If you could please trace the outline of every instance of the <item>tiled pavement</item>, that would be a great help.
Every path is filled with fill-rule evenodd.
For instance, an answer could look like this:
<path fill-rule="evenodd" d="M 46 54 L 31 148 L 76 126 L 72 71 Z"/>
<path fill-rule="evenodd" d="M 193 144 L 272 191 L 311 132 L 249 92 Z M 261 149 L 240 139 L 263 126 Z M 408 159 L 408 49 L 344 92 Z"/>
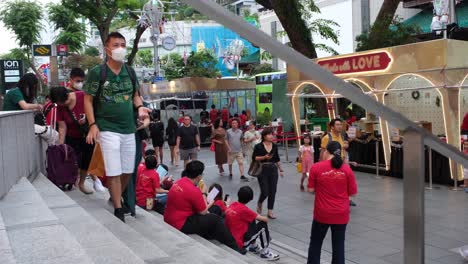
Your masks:
<path fill-rule="evenodd" d="M 355 200 L 358 206 L 352 208 L 350 225 L 348 225 L 346 241 L 346 255 L 347 263 L 372 264 L 378 264 L 403 263 L 403 180 L 387 177 L 379 180 L 370 174 L 356 173 L 358 183 L 359 193 Z M 456 253 L 456 249 L 468 243 L 468 211 L 463 207 L 468 205 L 468 193 L 450 191 L 447 186 L 440 186 L 440 189 L 431 190 L 426 192 L 426 263 L 439 264 L 443 263 L 450 264 L 464 263 L 462 258 Z M 298 186 L 300 176 L 296 173 L 294 163 L 282 163 L 286 172 L 284 178 L 279 181 L 275 212 L 279 219 L 270 222 L 273 238 L 281 243 L 285 244 L 306 255 L 308 246 L 311 226 L 314 195 L 300 192 Z M 259 192 L 258 184 L 255 179 L 248 183 L 240 182 L 237 165 L 234 165 L 234 176 L 232 180 L 225 176 L 219 176 L 214 161 L 214 154 L 207 149 L 203 149 L 198 157 L 208 166 L 204 175 L 206 184 L 217 182 L 223 186 L 225 193 L 229 193 L 235 200 L 238 188 L 246 184 L 253 188 L 257 199 Z M 324 263 L 330 262 L 331 256 L 331 241 L 329 233 L 324 243 L 322 257 Z M 180 168 L 171 167 L 171 171 L 177 179 L 181 172 Z M 290 150 L 290 157 L 295 157 L 295 150 Z M 256 201 L 252 201 L 249 205 L 254 209 Z M 166 161 L 168 156 L 166 151 Z"/>

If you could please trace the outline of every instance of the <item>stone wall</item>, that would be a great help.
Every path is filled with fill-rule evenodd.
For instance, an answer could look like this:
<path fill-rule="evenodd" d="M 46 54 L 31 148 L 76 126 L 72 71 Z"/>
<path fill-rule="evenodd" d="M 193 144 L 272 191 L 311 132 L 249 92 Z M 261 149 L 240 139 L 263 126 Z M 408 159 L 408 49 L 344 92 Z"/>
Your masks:
<path fill-rule="evenodd" d="M 2 198 L 17 181 L 22 177 L 33 178 L 37 176 L 39 172 L 45 173 L 45 147 L 43 141 L 34 134 L 33 112 L 29 111 L 20 111 L 0 112 L 0 198 Z"/>

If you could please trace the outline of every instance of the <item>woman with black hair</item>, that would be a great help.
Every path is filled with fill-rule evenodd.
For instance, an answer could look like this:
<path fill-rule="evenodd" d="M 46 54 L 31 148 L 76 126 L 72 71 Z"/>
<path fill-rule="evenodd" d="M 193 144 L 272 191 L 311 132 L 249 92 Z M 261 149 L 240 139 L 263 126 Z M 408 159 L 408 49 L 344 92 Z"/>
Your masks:
<path fill-rule="evenodd" d="M 226 140 L 226 132 L 224 128 L 223 127 L 223 121 L 219 118 L 217 119 L 216 119 L 213 125 L 212 141 L 215 143 L 215 162 L 218 167 L 219 173 L 221 175 L 223 175 L 224 171 L 223 164 L 227 163 L 228 161 L 228 146 Z"/>
<path fill-rule="evenodd" d="M 279 154 L 277 145 L 273 141 L 273 130 L 269 128 L 266 128 L 261 132 L 262 142 L 256 145 L 253 152 L 252 159 L 258 161 L 262 164 L 262 169 L 261 174 L 258 178 L 261 194 L 260 194 L 257 206 L 257 213 L 262 215 L 263 202 L 268 198 L 267 206 L 268 210 L 267 218 L 276 219 L 276 216 L 274 216 L 273 211 L 275 201 L 278 179 L 278 169 L 282 178 L 284 175 L 281 167 Z"/>
<path fill-rule="evenodd" d="M 320 256 L 323 241 L 327 233 L 329 228 L 331 228 L 332 236 L 332 259 L 331 263 L 338 264 L 345 264 L 345 235 L 347 223 L 349 222 L 350 209 L 349 198 L 357 194 L 357 187 L 355 177 L 353 172 L 349 166 L 345 164 L 341 156 L 341 145 L 336 141 L 332 141 L 327 144 L 324 154 L 324 160 L 313 165 L 309 174 L 308 192 L 315 193 L 314 214 L 308 256 L 308 264 L 320 264 Z"/>
<path fill-rule="evenodd" d="M 171 165 L 178 164 L 178 156 L 175 151 L 176 141 L 177 137 L 178 125 L 174 118 L 169 118 L 168 123 L 166 130 L 166 138 L 170 149 L 171 157 Z"/>
<path fill-rule="evenodd" d="M 221 217 L 217 215 L 208 213 L 209 208 L 213 205 L 213 201 L 208 205 L 207 198 L 207 190 L 205 185 L 202 192 L 197 186 L 202 179 L 205 166 L 202 162 L 195 160 L 187 164 L 183 173 L 183 177 L 174 183 L 169 192 L 167 198 L 166 208 L 164 212 L 164 221 L 179 230 L 186 234 L 197 234 L 207 239 L 215 239 L 235 250 L 240 251 L 232 235 L 224 224 Z"/>
<path fill-rule="evenodd" d="M 27 73 L 20 79 L 18 83 L 17 88 L 10 89 L 7 93 L 4 98 L 3 107 L 3 111 L 31 110 L 38 111 L 42 111 L 42 105 L 34 103 L 37 94 L 38 84 L 38 78 L 32 73 Z"/>

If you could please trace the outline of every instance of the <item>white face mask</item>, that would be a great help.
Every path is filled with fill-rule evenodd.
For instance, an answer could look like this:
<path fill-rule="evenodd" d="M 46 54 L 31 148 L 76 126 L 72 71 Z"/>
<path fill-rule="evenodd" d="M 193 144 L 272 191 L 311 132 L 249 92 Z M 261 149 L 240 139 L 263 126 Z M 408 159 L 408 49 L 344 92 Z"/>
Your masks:
<path fill-rule="evenodd" d="M 85 83 L 82 82 L 74 82 L 73 84 L 73 88 L 79 90 L 81 90 L 83 88 L 83 84 Z"/>
<path fill-rule="evenodd" d="M 121 47 L 120 47 L 111 51 L 112 53 L 112 59 L 115 61 L 119 62 L 123 62 L 125 58 L 126 54 L 126 49 Z"/>

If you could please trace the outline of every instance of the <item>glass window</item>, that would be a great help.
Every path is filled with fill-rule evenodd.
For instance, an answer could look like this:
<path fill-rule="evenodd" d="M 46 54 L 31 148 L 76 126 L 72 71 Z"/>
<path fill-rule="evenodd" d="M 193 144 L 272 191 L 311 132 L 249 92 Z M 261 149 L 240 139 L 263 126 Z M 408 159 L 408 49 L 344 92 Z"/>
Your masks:
<path fill-rule="evenodd" d="M 264 104 L 271 104 L 272 102 L 272 93 L 270 92 L 266 92 L 268 93 L 259 93 L 259 103 Z"/>

